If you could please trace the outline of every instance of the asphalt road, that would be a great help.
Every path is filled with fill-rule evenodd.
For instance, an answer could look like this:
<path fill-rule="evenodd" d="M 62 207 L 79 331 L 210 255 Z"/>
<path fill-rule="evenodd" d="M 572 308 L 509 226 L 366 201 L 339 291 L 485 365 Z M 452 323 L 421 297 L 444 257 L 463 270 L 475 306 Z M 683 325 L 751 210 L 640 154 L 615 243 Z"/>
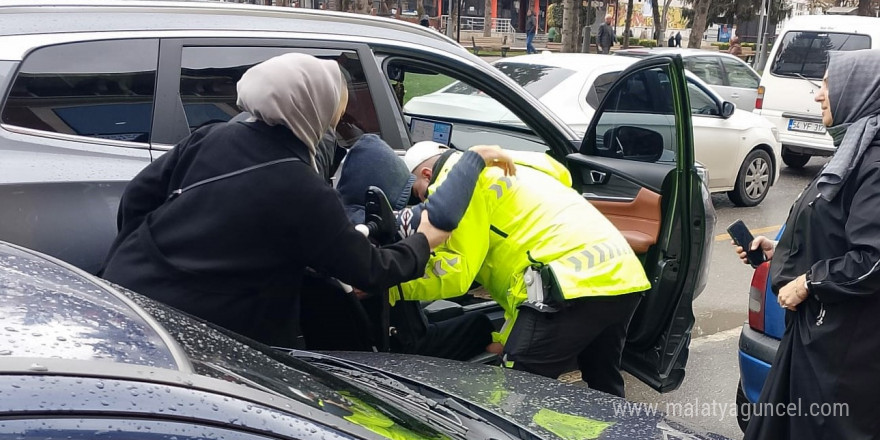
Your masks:
<path fill-rule="evenodd" d="M 711 256 L 708 285 L 693 305 L 696 319 L 686 377 L 681 387 L 675 391 L 662 396 L 632 377 L 627 377 L 627 398 L 636 402 L 659 403 L 661 411 L 669 410 L 679 412 L 675 416 L 696 427 L 734 439 L 743 438 L 734 416 L 735 393 L 739 377 L 737 351 L 740 328 L 747 319 L 748 290 L 752 274 L 751 268 L 741 263 L 733 252 L 726 231 L 727 226 L 737 219 L 742 219 L 755 235 L 774 237 L 786 219 L 790 207 L 797 196 L 826 162 L 828 158 L 813 158 L 802 171 L 782 166 L 780 182 L 772 187 L 765 200 L 759 206 L 751 208 L 736 208 L 724 194 L 713 194 L 713 200 L 718 218 L 715 230 L 716 236 Z"/>

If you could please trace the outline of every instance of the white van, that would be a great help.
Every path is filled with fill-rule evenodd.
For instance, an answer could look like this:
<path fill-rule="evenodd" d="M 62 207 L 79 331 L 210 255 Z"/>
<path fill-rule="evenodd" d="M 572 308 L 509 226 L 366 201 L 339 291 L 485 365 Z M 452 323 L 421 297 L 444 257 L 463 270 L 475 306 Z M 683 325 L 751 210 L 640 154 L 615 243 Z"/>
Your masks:
<path fill-rule="evenodd" d="M 782 158 L 786 165 L 797 168 L 803 167 L 812 156 L 830 156 L 836 150 L 822 122 L 820 105 L 813 100 L 825 73 L 829 51 L 847 51 L 880 47 L 880 18 L 832 15 L 794 16 L 774 43 L 762 76 L 754 112 L 764 116 L 777 127 L 783 147 Z"/>

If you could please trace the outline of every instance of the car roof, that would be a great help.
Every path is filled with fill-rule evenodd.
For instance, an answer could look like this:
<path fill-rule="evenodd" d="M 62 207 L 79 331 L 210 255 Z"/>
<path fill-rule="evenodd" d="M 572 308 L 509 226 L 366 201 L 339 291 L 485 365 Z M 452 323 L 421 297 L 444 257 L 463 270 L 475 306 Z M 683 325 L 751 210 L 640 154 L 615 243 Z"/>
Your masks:
<path fill-rule="evenodd" d="M 605 55 L 576 53 L 556 53 L 546 52 L 540 54 L 526 55 L 511 57 L 502 59 L 496 62 L 496 64 L 503 64 L 516 63 L 556 67 L 574 70 L 583 73 L 608 67 L 619 67 L 623 69 L 639 60 L 628 57 L 613 57 Z"/>
<path fill-rule="evenodd" d="M 736 58 L 732 55 L 722 52 L 717 51 L 693 48 L 681 48 L 660 47 L 656 48 L 641 48 L 617 50 L 616 55 L 627 55 L 631 54 L 638 55 L 650 55 L 673 54 L 678 54 L 683 57 L 700 56 L 705 56 L 709 55 Z"/>
<path fill-rule="evenodd" d="M 876 35 L 879 32 L 876 27 L 880 24 L 880 19 L 873 17 L 842 15 L 804 15 L 792 17 L 784 26 L 785 31 L 795 30 L 833 31 L 842 32 L 853 32 Z"/>
<path fill-rule="evenodd" d="M 414 43 L 467 53 L 457 42 L 434 30 L 405 21 L 359 14 L 301 8 L 287 8 L 220 2 L 146 1 L 136 0 L 13 0 L 0 4 L 0 38 L 7 36 L 62 33 L 129 31 L 210 31 L 292 32 L 382 38 Z"/>
<path fill-rule="evenodd" d="M 588 75 L 596 71 L 607 72 L 623 70 L 639 61 L 637 57 L 611 56 L 599 54 L 571 53 L 560 54 L 547 52 L 542 54 L 526 55 L 507 58 L 498 61 L 494 64 L 505 63 L 515 63 L 555 67 L 573 70 L 582 75 L 576 80 L 581 81 L 586 80 Z M 711 94 L 717 101 L 723 98 L 709 85 L 703 81 L 694 73 L 685 68 L 685 74 L 688 79 L 700 85 L 706 93 Z M 672 50 L 662 53 L 673 53 Z M 654 55 L 660 55 L 659 51 Z"/>

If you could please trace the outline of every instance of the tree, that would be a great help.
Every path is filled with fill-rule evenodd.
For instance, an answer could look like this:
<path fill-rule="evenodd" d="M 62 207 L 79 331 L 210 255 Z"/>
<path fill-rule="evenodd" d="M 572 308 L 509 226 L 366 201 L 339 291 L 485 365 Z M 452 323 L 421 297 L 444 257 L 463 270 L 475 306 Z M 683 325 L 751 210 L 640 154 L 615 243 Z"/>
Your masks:
<path fill-rule="evenodd" d="M 563 52 L 576 52 L 576 35 L 572 31 L 578 20 L 575 14 L 575 4 L 574 0 L 563 0 L 564 13 L 563 14 L 561 50 Z M 572 24 L 573 21 L 575 25 Z"/>
<path fill-rule="evenodd" d="M 631 27 L 631 23 L 633 11 L 633 0 L 628 0 L 627 13 L 626 13 L 624 33 L 623 44 L 623 48 L 625 49 L 629 48 L 629 35 Z"/>
<path fill-rule="evenodd" d="M 658 6 L 658 0 L 651 0 L 652 14 L 654 33 L 653 31 L 654 38 L 652 38 L 656 41 L 658 46 L 663 46 L 663 33 L 662 31 L 665 27 L 660 18 L 660 9 Z"/>
<path fill-rule="evenodd" d="M 688 48 L 700 48 L 701 46 L 703 35 L 707 27 L 707 21 L 709 12 L 710 0 L 694 0 L 693 5 L 694 15 L 692 27 L 688 43 Z"/>
<path fill-rule="evenodd" d="M 484 5 L 484 21 L 483 36 L 487 37 L 491 36 L 492 26 L 492 0 L 485 0 Z"/>
<path fill-rule="evenodd" d="M 692 8 L 683 10 L 683 15 L 687 18 L 692 28 L 691 36 L 687 47 L 698 47 L 707 27 L 712 24 L 724 24 L 733 25 L 739 22 L 755 19 L 760 15 L 762 0 L 714 0 L 710 2 L 703 0 L 690 0 Z M 768 20 L 772 23 L 776 23 L 789 16 L 792 10 L 789 0 L 770 0 Z M 698 20 L 703 20 L 701 30 L 696 32 L 697 28 L 696 24 Z M 695 39 L 695 32 L 697 43 L 693 43 Z"/>
<path fill-rule="evenodd" d="M 662 46 L 665 41 L 664 37 L 666 32 L 668 10 L 672 0 L 665 0 L 663 5 L 662 14 L 658 7 L 659 0 L 652 0 L 652 8 L 654 16 L 654 24 L 656 39 L 658 46 Z"/>

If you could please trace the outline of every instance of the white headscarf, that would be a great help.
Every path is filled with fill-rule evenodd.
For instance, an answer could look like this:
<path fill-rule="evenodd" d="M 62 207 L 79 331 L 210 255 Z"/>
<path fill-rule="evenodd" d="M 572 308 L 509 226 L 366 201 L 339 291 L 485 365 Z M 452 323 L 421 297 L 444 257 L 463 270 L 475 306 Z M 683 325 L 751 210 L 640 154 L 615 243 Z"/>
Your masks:
<path fill-rule="evenodd" d="M 270 59 L 254 66 L 247 70 L 237 84 L 238 99 L 236 104 L 243 110 L 269 125 L 283 125 L 290 129 L 297 137 L 307 145 L 314 167 L 316 146 L 324 133 L 335 125 L 345 103 L 341 101 L 347 91 L 347 84 L 336 61 L 319 59 L 310 55 L 295 53 L 288 53 Z"/>

